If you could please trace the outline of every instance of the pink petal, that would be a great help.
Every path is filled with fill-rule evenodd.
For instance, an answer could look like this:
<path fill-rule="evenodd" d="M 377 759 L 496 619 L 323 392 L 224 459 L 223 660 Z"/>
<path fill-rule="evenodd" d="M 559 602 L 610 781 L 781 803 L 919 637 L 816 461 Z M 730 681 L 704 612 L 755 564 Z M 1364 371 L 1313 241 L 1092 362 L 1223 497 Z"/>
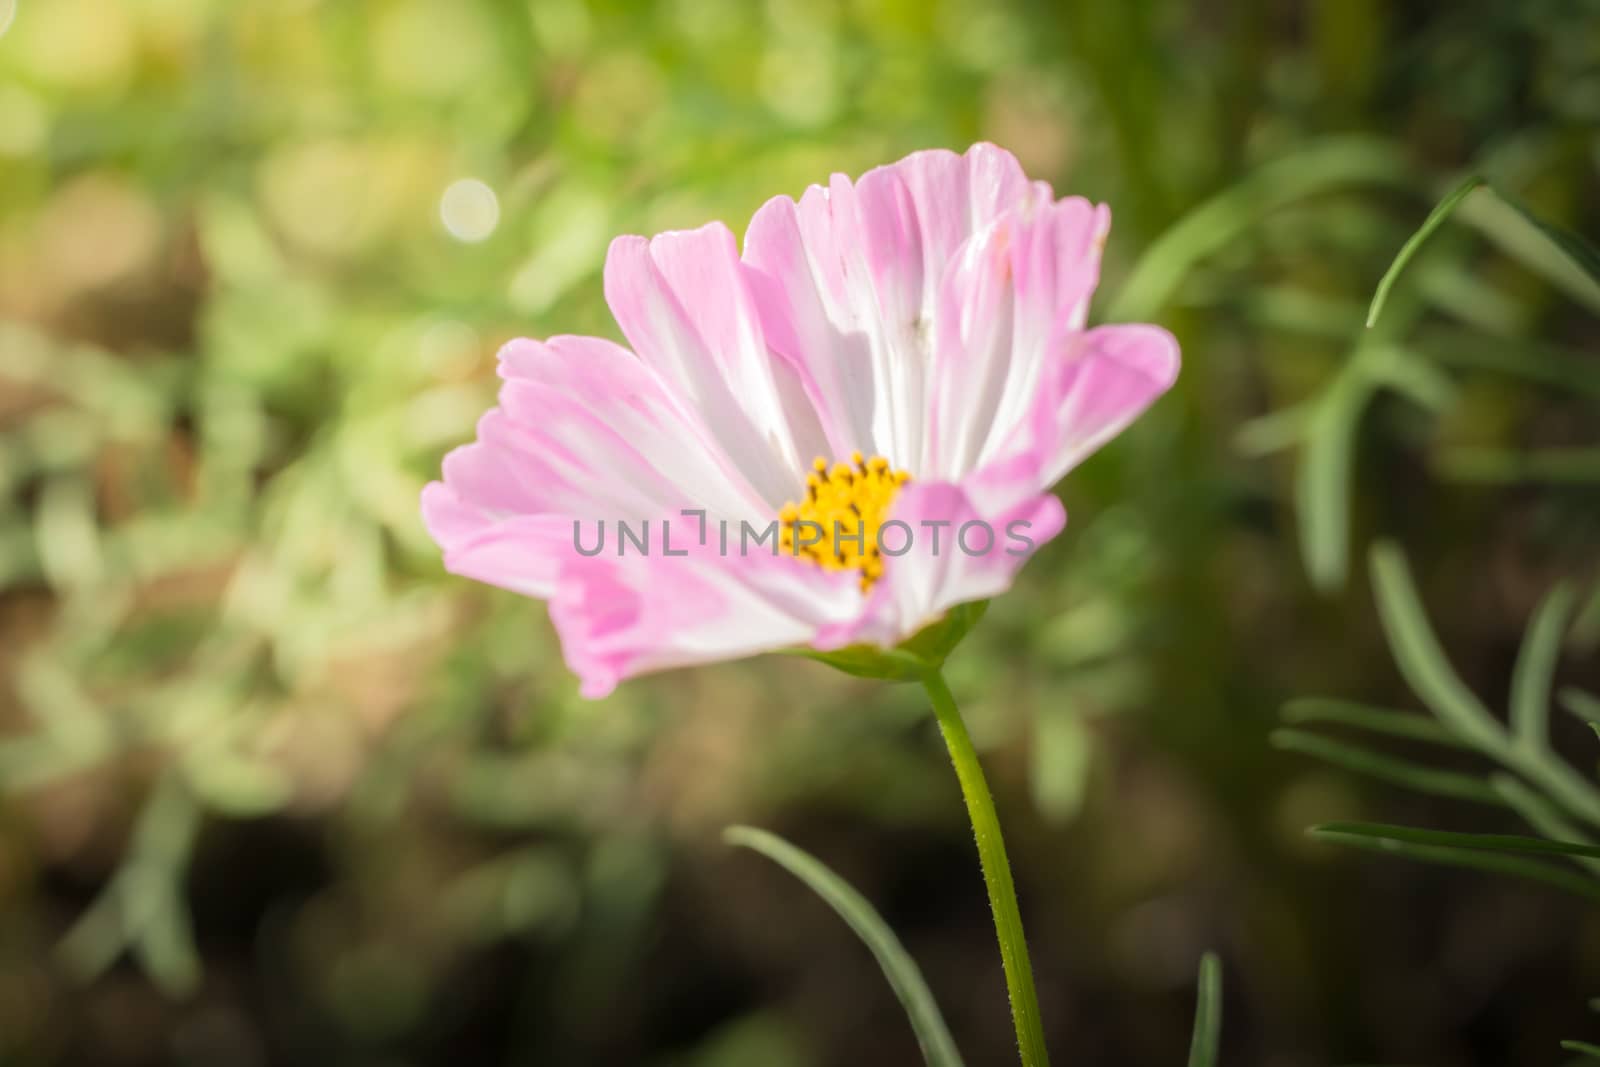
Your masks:
<path fill-rule="evenodd" d="M 866 174 L 855 184 L 836 174 L 826 189 L 811 186 L 798 203 L 782 197 L 770 201 L 756 214 L 746 235 L 745 261 L 756 280 L 752 284 L 769 345 L 800 372 L 818 411 L 834 453 L 839 456 L 857 448 L 914 468 L 921 460 L 926 429 L 931 328 L 943 276 L 962 243 L 1007 211 L 1032 202 L 1049 202 L 1048 186 L 1029 183 L 1013 157 L 992 145 L 976 145 L 964 157 L 943 151 L 921 152 Z"/>
<path fill-rule="evenodd" d="M 612 242 L 605 269 L 605 291 L 612 311 L 638 354 L 696 411 L 719 445 L 773 510 L 792 497 L 812 457 L 825 448 L 824 436 L 800 378 L 788 366 L 771 358 L 732 233 L 718 222 L 693 231 L 669 232 L 653 238 L 621 237 Z"/>
<path fill-rule="evenodd" d="M 961 156 L 944 150 L 921 151 L 879 171 L 894 171 L 910 193 L 921 233 L 924 285 L 923 306 L 930 309 L 937 297 L 937 287 L 947 267 L 970 236 L 984 231 L 994 220 L 1026 203 L 1049 204 L 1053 198 L 1049 185 L 1042 182 L 1030 183 L 1017 160 L 1010 153 L 989 143 L 978 143 Z"/>
<path fill-rule="evenodd" d="M 887 556 L 907 545 L 909 550 L 885 561 L 884 575 L 873 587 L 861 615 L 849 624 L 820 632 L 817 647 L 832 648 L 863 642 L 892 647 L 940 618 L 951 606 L 995 596 L 1009 587 L 1017 571 L 1038 548 L 1061 532 L 1067 516 L 1057 497 L 1031 489 L 1032 471 L 1002 464 L 963 483 L 912 483 L 901 492 L 893 505 L 891 521 L 906 525 L 884 533 L 881 543 Z"/>
<path fill-rule="evenodd" d="M 1102 326 L 1064 340 L 1068 354 L 1055 360 L 1034 403 L 1028 426 L 1017 438 L 1029 440 L 1039 459 L 1041 484 L 1049 486 L 1121 432 L 1175 382 L 1181 364 L 1178 343 L 1168 331 L 1153 325 L 1130 324 Z"/>
<path fill-rule="evenodd" d="M 722 514 L 743 515 L 765 513 L 767 505 L 719 445 L 701 416 L 684 405 L 660 376 L 620 346 L 596 338 L 556 337 L 547 342 L 513 341 L 501 351 L 501 401 L 506 423 L 480 427 L 479 439 L 498 448 L 502 457 L 520 464 L 523 480 L 538 484 L 546 494 L 541 507 L 522 506 L 521 510 L 547 510 L 588 517 L 627 518 L 674 514 L 683 506 L 703 507 Z"/>
<path fill-rule="evenodd" d="M 874 317 L 848 280 L 859 272 L 845 263 L 854 254 L 851 228 L 833 217 L 837 201 L 829 192 L 813 185 L 798 203 L 786 197 L 774 198 L 758 211 L 747 232 L 745 255 L 749 268 L 750 288 L 770 346 L 803 382 L 817 412 L 832 456 L 844 456 L 857 449 L 867 454 L 881 454 L 888 449 L 886 426 L 881 444 L 875 423 L 884 405 L 873 328 Z M 853 204 L 853 191 L 846 185 L 839 199 Z"/>
<path fill-rule="evenodd" d="M 434 537 L 444 549 L 444 561 L 447 571 L 527 596 L 547 598 L 554 594 L 563 561 L 574 554 L 572 519 L 553 515 L 521 515 L 485 522 L 480 511 L 464 501 L 446 483 L 433 483 L 425 488 L 423 496 L 424 519 Z"/>
<path fill-rule="evenodd" d="M 862 600 L 854 573 L 825 571 L 753 544 L 746 556 L 733 547 L 727 556 L 717 551 L 717 533 L 711 533 L 705 550 L 689 544 L 687 557 L 607 553 L 573 561 L 563 568 L 560 586 L 549 607 L 568 665 L 581 679 L 581 694 L 592 699 L 605 696 L 623 679 L 658 670 L 736 658 L 810 643 L 820 629 L 843 625 L 857 613 Z"/>
<path fill-rule="evenodd" d="M 930 428 L 923 463 L 924 476 L 958 479 L 998 456 L 1000 446 L 1027 414 L 1064 334 L 1081 329 L 1098 276 L 1101 249 L 1109 228 L 1109 212 L 1078 197 L 1036 207 L 1030 206 L 1005 215 L 966 242 L 944 277 L 934 327 Z"/>
<path fill-rule="evenodd" d="M 677 516 L 684 507 L 737 516 L 764 515 L 768 510 L 699 423 L 670 395 L 661 379 L 621 347 L 596 338 L 558 337 L 545 342 L 513 341 L 501 351 L 501 405 L 482 416 L 475 442 L 452 451 L 443 462 L 443 481 L 427 486 L 422 499 L 425 526 L 444 550 L 446 566 L 452 571 L 531 595 L 548 596 L 562 559 L 573 556 L 571 520 L 608 521 Z"/>

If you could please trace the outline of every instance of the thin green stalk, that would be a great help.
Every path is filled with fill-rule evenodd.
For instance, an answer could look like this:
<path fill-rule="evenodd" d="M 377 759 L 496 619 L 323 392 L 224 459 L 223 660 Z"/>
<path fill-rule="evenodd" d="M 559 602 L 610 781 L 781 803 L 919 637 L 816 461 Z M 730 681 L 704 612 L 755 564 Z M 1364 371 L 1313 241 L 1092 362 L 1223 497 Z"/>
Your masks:
<path fill-rule="evenodd" d="M 951 691 L 937 667 L 922 676 L 932 703 L 962 790 L 975 836 L 995 923 L 1023 1067 L 1047 1067 L 1048 1062 L 1038 1002 L 1013 881 L 994 803 L 977 755 Z"/>

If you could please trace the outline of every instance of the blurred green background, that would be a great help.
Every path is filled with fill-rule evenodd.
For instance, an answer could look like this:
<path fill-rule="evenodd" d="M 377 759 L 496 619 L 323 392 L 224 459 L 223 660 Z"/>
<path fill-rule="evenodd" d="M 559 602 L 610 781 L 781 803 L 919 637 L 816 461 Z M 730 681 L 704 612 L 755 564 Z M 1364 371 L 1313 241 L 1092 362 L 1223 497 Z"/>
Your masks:
<path fill-rule="evenodd" d="M 919 690 L 846 680 L 817 665 L 773 657 L 630 682 L 603 704 L 579 701 L 539 605 L 444 575 L 417 516 L 417 493 L 494 397 L 493 350 L 510 336 L 614 330 L 598 276 L 611 235 L 745 219 L 767 197 L 924 148 L 996 140 L 1059 190 L 1110 201 L 1116 217 L 1097 317 L 1163 321 L 1181 337 L 1187 365 L 1174 393 L 1062 487 L 1072 520 L 950 663 L 1007 825 L 1053 1048 L 1062 1064 L 1174 1065 L 1184 1061 L 1199 954 L 1215 947 L 1226 963 L 1225 1062 L 1239 1065 L 1559 1063 L 1558 1039 L 1600 1036 L 1600 921 L 1548 890 L 1332 850 L 1304 838 L 1307 823 L 1355 816 L 1476 830 L 1510 825 L 1495 812 L 1388 791 L 1268 746 L 1281 701 L 1312 692 L 1410 705 L 1375 621 L 1363 547 L 1380 532 L 1405 545 L 1447 649 L 1470 684 L 1500 707 L 1524 622 L 1552 581 L 1574 577 L 1586 598 L 1561 678 L 1594 684 L 1600 620 L 1600 300 L 1484 197 L 1467 203 L 1402 277 L 1378 331 L 1361 327 L 1377 278 L 1444 189 L 1475 167 L 1574 231 L 1600 232 L 1600 5 L 1584 0 L 1123 0 L 1119 2 L 723 0 L 0 0 L 0 1064 L 794 1066 L 916 1063 L 912 1034 L 870 956 L 819 901 L 777 869 L 718 840 L 729 821 L 774 828 L 834 866 L 881 908 L 922 965 L 971 1064 L 1008 1063 L 1014 1053 L 999 961 L 960 795 Z M 1594 738 L 1567 721 L 1562 745 L 1592 771 Z"/>

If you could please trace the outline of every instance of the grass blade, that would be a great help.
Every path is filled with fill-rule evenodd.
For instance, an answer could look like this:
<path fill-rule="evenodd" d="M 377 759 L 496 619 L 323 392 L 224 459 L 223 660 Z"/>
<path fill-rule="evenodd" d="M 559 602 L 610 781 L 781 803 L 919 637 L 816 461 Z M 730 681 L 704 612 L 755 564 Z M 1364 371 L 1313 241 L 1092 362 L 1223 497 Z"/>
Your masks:
<path fill-rule="evenodd" d="M 1306 433 L 1314 407 L 1302 404 L 1279 409 L 1248 420 L 1241 425 L 1234 438 L 1234 447 L 1244 455 L 1257 457 L 1270 455 L 1292 446 L 1302 440 Z"/>
<path fill-rule="evenodd" d="M 1434 769 L 1406 760 L 1374 753 L 1308 732 L 1290 729 L 1279 729 L 1272 732 L 1270 739 L 1274 747 L 1311 756 L 1350 771 L 1426 794 L 1503 807 L 1505 802 L 1486 782 L 1468 775 Z"/>
<path fill-rule="evenodd" d="M 1545 222 L 1518 199 L 1501 188 L 1491 185 L 1494 196 L 1473 199 L 1461 212 L 1462 218 L 1480 230 L 1506 254 L 1541 276 L 1593 311 L 1600 312 L 1600 258 L 1588 244 L 1569 231 Z"/>
<path fill-rule="evenodd" d="M 1586 601 L 1578 611 L 1569 631 L 1567 643 L 1568 647 L 1581 653 L 1593 653 L 1600 644 L 1600 583 L 1596 583 L 1587 596 Z"/>
<path fill-rule="evenodd" d="M 1600 285 L 1600 251 L 1578 234 L 1545 221 L 1517 197 L 1496 186 L 1490 187 L 1499 199 L 1512 208 L 1533 228 L 1540 232 L 1565 255 L 1570 262 L 1584 272 L 1592 280 Z"/>
<path fill-rule="evenodd" d="M 1395 855 L 1423 862 L 1452 866 L 1517 877 L 1539 882 L 1596 901 L 1600 901 L 1600 884 L 1568 870 L 1518 856 L 1465 848 L 1423 844 L 1383 837 L 1374 837 L 1313 827 L 1309 832 L 1314 838 L 1333 844 Z"/>
<path fill-rule="evenodd" d="M 1355 366 L 1347 367 L 1316 403 L 1306 428 L 1304 452 L 1296 472 L 1295 489 L 1302 553 L 1311 582 L 1322 591 L 1341 589 L 1347 576 L 1349 548 L 1351 472 L 1357 428 L 1375 387 Z"/>
<path fill-rule="evenodd" d="M 1256 172 L 1197 207 L 1154 241 L 1133 268 L 1107 315 L 1107 321 L 1135 321 L 1148 318 L 1169 301 L 1194 266 L 1212 254 L 1227 247 L 1271 212 L 1294 202 L 1344 186 L 1362 184 L 1405 186 L 1411 181 L 1406 163 L 1387 143 L 1364 137 L 1335 137 L 1314 143 L 1301 150 L 1260 167 Z"/>
<path fill-rule="evenodd" d="M 1563 811 L 1541 794 L 1513 775 L 1501 773 L 1490 776 L 1490 784 L 1524 821 L 1547 840 L 1566 841 L 1584 845 L 1594 845 L 1594 839 L 1568 819 Z M 1573 861 L 1588 870 L 1600 875 L 1600 859 L 1574 855 Z"/>
<path fill-rule="evenodd" d="M 1600 377 L 1593 372 L 1593 360 L 1588 354 L 1519 337 L 1513 338 L 1483 334 L 1469 330 L 1435 326 L 1419 339 L 1408 342 L 1434 363 L 1468 370 L 1513 376 L 1559 391 L 1591 398 L 1600 398 Z"/>
<path fill-rule="evenodd" d="M 1585 1042 L 1571 1040 L 1561 1041 L 1560 1046 L 1563 1050 L 1577 1053 L 1587 1058 L 1600 1060 L 1600 1046 Z"/>
<path fill-rule="evenodd" d="M 1449 747 L 1468 747 L 1465 743 L 1433 719 L 1420 714 L 1373 707 L 1352 702 L 1328 698 L 1300 698 L 1288 702 L 1281 711 L 1284 720 L 1294 725 L 1322 724 L 1339 725 L 1400 738 Z"/>
<path fill-rule="evenodd" d="M 1592 726 L 1600 719 L 1600 697 L 1575 687 L 1567 687 L 1560 690 L 1559 699 L 1564 708 L 1580 720 Z"/>
<path fill-rule="evenodd" d="M 896 936 L 864 898 L 818 860 L 775 835 L 752 827 L 735 826 L 725 829 L 723 837 L 729 844 L 750 848 L 783 867 L 824 900 L 846 922 L 871 951 L 907 1012 L 928 1067 L 961 1067 L 962 1060 L 933 997 L 917 967 Z"/>
<path fill-rule="evenodd" d="M 1215 1067 L 1219 1050 L 1222 1013 L 1221 963 L 1216 954 L 1208 952 L 1202 958 L 1199 972 L 1196 1014 L 1187 1067 Z"/>
<path fill-rule="evenodd" d="M 1565 629 L 1575 601 L 1575 590 L 1569 583 L 1563 582 L 1554 587 L 1541 602 L 1527 631 L 1513 671 L 1510 716 L 1515 743 L 1532 752 L 1544 751 L 1548 746 L 1548 716 L 1553 678 Z"/>
<path fill-rule="evenodd" d="M 1530 483 L 1559 486 L 1564 485 L 1588 486 L 1600 483 L 1600 449 L 1587 447 L 1555 448 L 1526 451 L 1464 446 L 1442 451 L 1434 461 L 1441 476 L 1457 481 L 1476 484 L 1505 484 Z"/>
<path fill-rule="evenodd" d="M 1419 228 L 1403 245 L 1378 285 L 1368 310 L 1366 325 L 1369 329 L 1374 326 L 1398 277 L 1425 241 L 1449 216 L 1464 199 L 1477 188 L 1486 184 L 1481 176 L 1473 175 L 1461 182 L 1436 205 Z"/>
<path fill-rule="evenodd" d="M 1370 554 L 1372 580 L 1383 626 L 1399 669 L 1418 696 L 1449 729 L 1485 752 L 1496 752 L 1505 746 L 1505 729 L 1454 672 L 1440 646 L 1423 609 L 1403 553 L 1390 541 L 1376 543 Z"/>
<path fill-rule="evenodd" d="M 1348 822 L 1334 822 L 1312 828 L 1320 833 L 1359 836 L 1419 844 L 1483 851 L 1600 858 L 1600 846 L 1521 835 L 1482 834 L 1445 831 L 1391 824 Z"/>
<path fill-rule="evenodd" d="M 1425 410 L 1436 414 L 1444 412 L 1455 404 L 1459 390 L 1453 380 L 1419 352 L 1392 346 L 1383 346 L 1368 360 L 1365 370 L 1370 380 L 1407 398 Z"/>

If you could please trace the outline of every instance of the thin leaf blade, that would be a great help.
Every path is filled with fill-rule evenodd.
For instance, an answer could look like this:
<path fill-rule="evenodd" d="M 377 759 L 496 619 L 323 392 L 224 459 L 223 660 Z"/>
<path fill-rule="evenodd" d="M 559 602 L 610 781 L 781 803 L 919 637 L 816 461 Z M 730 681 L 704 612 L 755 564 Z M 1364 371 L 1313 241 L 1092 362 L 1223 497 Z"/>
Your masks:
<path fill-rule="evenodd" d="M 1293 725 L 1310 725 L 1317 724 L 1338 725 L 1399 738 L 1447 747 L 1465 747 L 1465 743 L 1434 720 L 1424 715 L 1377 707 L 1332 698 L 1310 697 L 1291 700 L 1284 705 L 1281 713 L 1284 720 Z"/>
<path fill-rule="evenodd" d="M 1600 858 L 1600 846 L 1521 835 L 1487 834 L 1435 830 L 1394 824 L 1351 822 L 1332 822 L 1312 828 L 1321 833 L 1352 835 L 1381 839 L 1490 852 L 1504 852 Z"/>
<path fill-rule="evenodd" d="M 723 832 L 725 842 L 754 850 L 785 869 L 823 899 L 852 929 L 873 954 L 906 1011 L 928 1067 L 962 1067 L 963 1062 L 929 988 L 916 965 L 897 938 L 870 903 L 821 862 L 774 834 L 747 826 L 731 826 Z"/>
<path fill-rule="evenodd" d="M 1591 725 L 1600 718 L 1600 697 L 1575 687 L 1566 687 L 1559 693 L 1559 700 L 1563 707 L 1574 717 Z"/>
<path fill-rule="evenodd" d="M 1271 743 L 1276 747 L 1310 756 L 1352 772 L 1425 794 L 1496 806 L 1504 805 L 1503 799 L 1484 781 L 1464 774 L 1434 769 L 1407 760 L 1371 752 L 1309 732 L 1291 729 L 1278 729 L 1271 734 Z"/>
<path fill-rule="evenodd" d="M 1553 679 L 1563 635 L 1575 601 L 1575 589 L 1565 581 L 1552 589 L 1541 602 L 1527 631 L 1513 671 L 1510 715 L 1513 735 L 1517 744 L 1530 751 L 1544 751 L 1548 746 L 1548 717 Z"/>
<path fill-rule="evenodd" d="M 1568 870 L 1519 856 L 1465 848 L 1424 844 L 1395 839 L 1329 831 L 1314 827 L 1309 833 L 1316 839 L 1332 844 L 1388 854 L 1423 862 L 1471 869 L 1535 881 L 1595 901 L 1600 901 L 1600 883 Z"/>
<path fill-rule="evenodd" d="M 1404 555 L 1396 545 L 1385 540 L 1373 546 L 1370 556 L 1370 568 L 1381 620 L 1399 670 L 1417 694 L 1447 727 L 1480 749 L 1492 752 L 1503 747 L 1506 731 L 1454 671 L 1439 644 L 1423 608 Z"/>
<path fill-rule="evenodd" d="M 1222 1015 L 1222 978 L 1220 961 L 1215 953 L 1208 952 L 1202 957 L 1198 981 L 1196 1017 L 1192 1033 L 1188 1067 L 1216 1067 L 1220 1042 Z"/>
<path fill-rule="evenodd" d="M 1480 175 L 1471 175 L 1449 192 L 1432 210 L 1422 224 L 1403 245 L 1377 286 L 1366 319 L 1366 327 L 1370 329 L 1375 325 L 1396 282 L 1406 266 L 1434 231 L 1439 228 L 1469 194 L 1487 183 Z"/>

